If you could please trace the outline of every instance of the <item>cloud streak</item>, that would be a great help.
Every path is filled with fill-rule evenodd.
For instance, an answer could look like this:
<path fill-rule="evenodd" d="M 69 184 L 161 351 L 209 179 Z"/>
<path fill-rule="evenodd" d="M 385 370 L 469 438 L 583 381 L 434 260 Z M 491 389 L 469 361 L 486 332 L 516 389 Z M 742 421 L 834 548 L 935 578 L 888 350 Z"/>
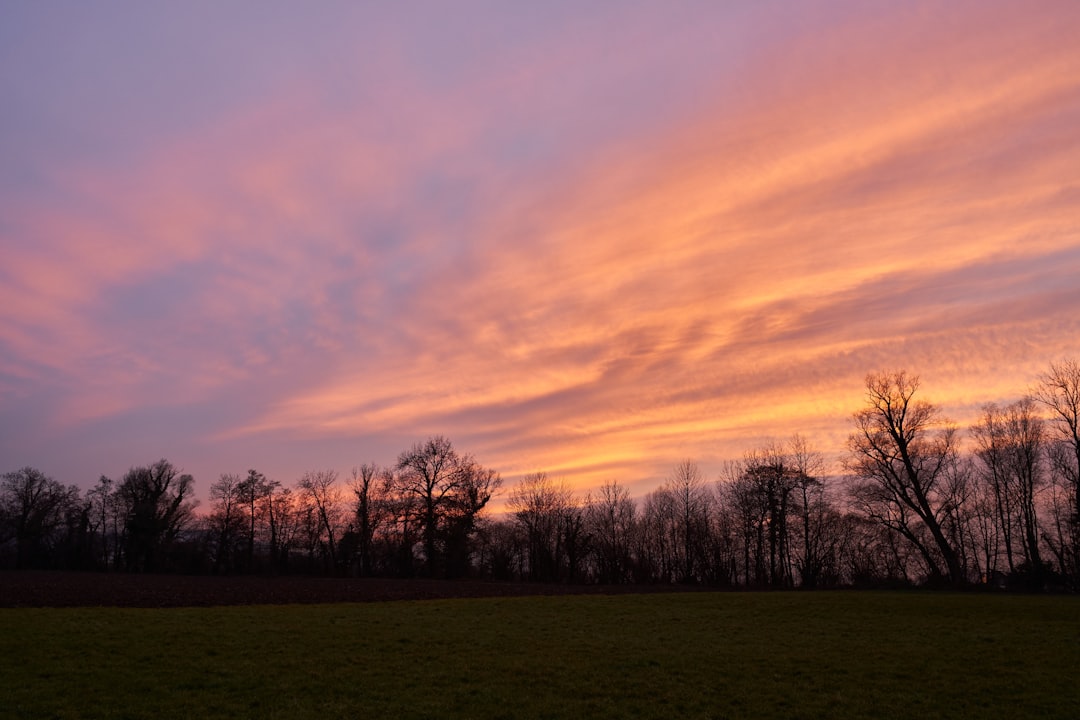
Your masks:
<path fill-rule="evenodd" d="M 239 97 L 186 90 L 189 120 L 178 125 L 155 118 L 126 146 L 111 129 L 103 145 L 125 148 L 121 154 L 18 155 L 48 191 L 2 176 L 19 201 L 0 201 L 0 388 L 3 456 L 11 465 L 56 462 L 58 476 L 103 461 L 72 481 L 87 483 L 159 449 L 208 479 L 253 464 L 287 481 L 309 467 L 390 461 L 406 442 L 440 432 L 511 477 L 543 467 L 585 490 L 613 477 L 644 490 L 684 456 L 713 468 L 769 437 L 804 431 L 824 452 L 840 452 L 866 371 L 899 366 L 924 374 L 926 392 L 962 422 L 983 402 L 1015 397 L 1050 360 L 1080 353 L 1078 318 L 1080 159 L 1080 54 L 1071 41 L 1080 19 L 1070 4 L 954 3 L 944 6 L 827 7 L 783 18 L 767 6 L 687 6 L 683 14 L 599 7 L 580 17 L 559 6 L 524 18 L 504 8 L 446 28 L 399 10 L 364 19 L 372 42 L 356 44 L 341 29 L 311 61 L 291 49 L 275 60 L 275 84 L 255 62 L 228 65 L 226 75 L 251 82 Z M 0 81 L 23 89 L 22 117 L 50 106 L 6 74 Z M 296 28 L 302 34 L 337 23 L 359 29 L 352 11 Z M 282 18 L 271 17 L 253 42 L 279 43 Z M 71 442 L 54 460 L 55 437 Z"/>

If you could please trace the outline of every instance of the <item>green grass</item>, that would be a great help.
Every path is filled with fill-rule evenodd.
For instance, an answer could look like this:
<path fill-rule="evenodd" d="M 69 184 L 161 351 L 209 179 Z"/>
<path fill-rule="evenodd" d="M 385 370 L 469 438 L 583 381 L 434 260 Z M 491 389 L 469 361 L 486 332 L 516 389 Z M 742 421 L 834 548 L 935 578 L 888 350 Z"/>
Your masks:
<path fill-rule="evenodd" d="M 979 718 L 1080 717 L 1080 598 L 943 594 L 835 593 L 726 594 L 686 593 L 665 595 L 581 596 L 426 601 L 346 605 L 154 609 L 0 609 L 0 717 L 53 718 L 357 718 L 814 717 Z"/>

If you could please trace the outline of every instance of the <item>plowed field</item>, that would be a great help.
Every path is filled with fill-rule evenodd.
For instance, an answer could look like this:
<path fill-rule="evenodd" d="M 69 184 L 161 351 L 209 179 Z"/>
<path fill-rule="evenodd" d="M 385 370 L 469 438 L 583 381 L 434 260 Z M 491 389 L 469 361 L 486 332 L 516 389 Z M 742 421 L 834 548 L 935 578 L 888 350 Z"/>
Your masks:
<path fill-rule="evenodd" d="M 616 594 L 679 590 L 671 586 L 633 586 L 565 585 L 412 579 L 367 579 L 294 576 L 262 577 L 241 576 L 237 577 L 56 572 L 0 572 L 0 607 L 171 607 L 276 604 L 300 604 L 507 596 L 581 594 Z"/>

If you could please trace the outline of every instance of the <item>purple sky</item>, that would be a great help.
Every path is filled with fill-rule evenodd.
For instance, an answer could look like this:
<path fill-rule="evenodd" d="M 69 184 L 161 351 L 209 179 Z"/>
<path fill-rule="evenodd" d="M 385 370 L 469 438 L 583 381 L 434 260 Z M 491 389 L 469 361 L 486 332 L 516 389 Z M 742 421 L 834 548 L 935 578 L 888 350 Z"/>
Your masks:
<path fill-rule="evenodd" d="M 540 468 L 584 491 L 610 479 L 648 490 L 688 456 L 714 477 L 721 463 L 772 439 L 802 431 L 831 460 L 841 454 L 867 371 L 901 367 L 922 375 L 925 395 L 965 425 L 983 402 L 1015 400 L 1052 361 L 1080 354 L 1080 4 L 1073 2 L 356 3 L 198 3 L 5 3 L 0 17 L 0 472 L 30 464 L 82 487 L 164 456 L 194 475 L 201 494 L 218 475 L 254 467 L 287 484 L 306 470 L 392 462 L 399 451 L 430 434 L 443 434 L 510 480 Z"/>

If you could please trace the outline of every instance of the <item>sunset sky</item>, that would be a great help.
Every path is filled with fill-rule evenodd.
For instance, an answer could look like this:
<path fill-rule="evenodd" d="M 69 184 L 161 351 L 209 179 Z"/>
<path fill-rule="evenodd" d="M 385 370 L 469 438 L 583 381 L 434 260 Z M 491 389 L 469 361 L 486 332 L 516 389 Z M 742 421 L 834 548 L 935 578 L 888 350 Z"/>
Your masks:
<path fill-rule="evenodd" d="M 584 492 L 614 478 L 639 495 L 659 484 L 681 458 L 696 459 L 709 478 L 751 448 L 801 431 L 831 461 L 840 456 L 869 371 L 902 367 L 923 377 L 923 395 L 965 426 L 984 402 L 1016 400 L 1053 361 L 1080 357 L 1080 2 L 1060 2 L 709 2 L 216 3 L 6 3 L 0 6 L 0 473 L 28 465 L 83 488 L 164 456 L 194 476 L 201 496 L 219 474 L 253 467 L 288 485 L 305 471 L 389 462 L 415 441 L 441 433 L 509 482 L 540 468 Z"/>

